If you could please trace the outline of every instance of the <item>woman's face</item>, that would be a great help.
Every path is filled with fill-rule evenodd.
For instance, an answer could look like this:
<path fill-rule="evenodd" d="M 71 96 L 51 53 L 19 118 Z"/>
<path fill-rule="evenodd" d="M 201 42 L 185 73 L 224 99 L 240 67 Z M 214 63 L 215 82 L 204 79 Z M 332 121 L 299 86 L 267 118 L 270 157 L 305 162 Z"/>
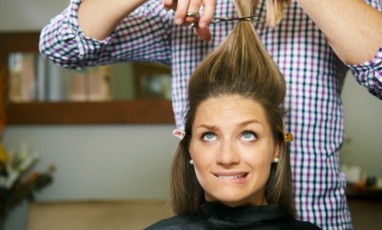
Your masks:
<path fill-rule="evenodd" d="M 269 176 L 271 164 L 273 159 L 279 155 L 278 150 L 275 146 L 270 127 L 266 119 L 262 106 L 253 100 L 234 95 L 211 98 L 201 103 L 196 112 L 195 120 L 192 129 L 192 137 L 189 151 L 194 164 L 195 172 L 198 180 L 205 192 L 205 197 L 207 201 L 222 203 L 232 207 L 250 204 L 258 205 L 266 203 L 264 189 Z"/>

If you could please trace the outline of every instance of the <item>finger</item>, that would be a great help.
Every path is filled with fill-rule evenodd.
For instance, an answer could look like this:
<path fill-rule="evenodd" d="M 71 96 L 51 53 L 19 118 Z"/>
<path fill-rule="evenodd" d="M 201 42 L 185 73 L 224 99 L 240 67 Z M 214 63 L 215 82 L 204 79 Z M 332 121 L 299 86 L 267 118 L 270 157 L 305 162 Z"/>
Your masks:
<path fill-rule="evenodd" d="M 208 0 L 210 1 L 205 1 L 204 6 L 203 13 L 199 20 L 199 22 L 198 24 L 200 28 L 206 28 L 211 21 L 213 17 L 215 9 L 215 0 Z"/>
<path fill-rule="evenodd" d="M 180 25 L 185 21 L 187 10 L 188 12 L 189 2 L 191 0 L 182 0 L 177 3 L 177 8 L 176 8 L 174 20 L 175 20 L 175 24 Z"/>
<path fill-rule="evenodd" d="M 188 23 L 198 23 L 200 15 L 199 14 L 200 9 L 201 5 L 201 0 L 191 0 L 188 7 L 188 11 L 187 12 L 185 21 Z M 198 16 L 192 17 L 187 17 L 187 14 L 195 14 Z"/>
<path fill-rule="evenodd" d="M 176 9 L 177 3 L 177 1 L 175 0 L 163 0 L 163 5 L 166 10 L 175 9 Z"/>
<path fill-rule="evenodd" d="M 208 27 L 206 27 L 202 28 L 196 25 L 195 28 L 195 32 L 199 38 L 203 40 L 208 42 L 209 41 L 210 41 L 212 36 L 210 31 Z"/>
<path fill-rule="evenodd" d="M 181 25 L 194 24 L 195 24 L 199 22 L 199 14 L 194 14 L 193 12 L 191 16 L 191 12 L 188 12 L 186 15 L 186 19 L 185 17 L 183 24 Z"/>

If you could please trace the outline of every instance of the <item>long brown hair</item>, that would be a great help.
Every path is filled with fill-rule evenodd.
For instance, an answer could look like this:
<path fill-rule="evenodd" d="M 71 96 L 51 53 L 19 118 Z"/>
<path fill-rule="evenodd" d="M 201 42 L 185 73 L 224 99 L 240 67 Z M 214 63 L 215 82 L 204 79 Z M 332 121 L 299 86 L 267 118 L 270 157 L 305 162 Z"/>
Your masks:
<path fill-rule="evenodd" d="M 283 204 L 294 217 L 295 211 L 293 202 L 291 176 L 289 156 L 284 138 L 283 111 L 281 105 L 284 99 L 286 89 L 284 79 L 277 67 L 261 43 L 254 29 L 251 21 L 243 21 L 238 23 L 221 45 L 204 60 L 196 69 L 190 79 L 188 91 L 188 100 L 189 106 L 186 116 L 185 129 L 186 135 L 180 142 L 173 160 L 171 176 L 171 195 L 173 210 L 176 214 L 188 214 L 197 212 L 204 201 L 204 192 L 197 180 L 193 166 L 189 164 L 190 159 L 189 149 L 192 133 L 192 127 L 198 106 L 204 101 L 212 97 L 217 97 L 223 95 L 237 95 L 254 100 L 262 105 L 271 128 L 275 144 L 280 150 L 280 159 L 278 163 L 272 164 L 270 175 L 266 185 L 265 193 L 268 204 Z M 251 15 L 252 5 L 252 0 L 234 0 L 239 17 Z"/>
<path fill-rule="evenodd" d="M 274 27 L 275 26 L 280 22 L 283 16 L 284 10 L 286 7 L 286 6 L 290 5 L 291 0 L 267 0 L 266 3 L 266 21 L 267 25 Z"/>

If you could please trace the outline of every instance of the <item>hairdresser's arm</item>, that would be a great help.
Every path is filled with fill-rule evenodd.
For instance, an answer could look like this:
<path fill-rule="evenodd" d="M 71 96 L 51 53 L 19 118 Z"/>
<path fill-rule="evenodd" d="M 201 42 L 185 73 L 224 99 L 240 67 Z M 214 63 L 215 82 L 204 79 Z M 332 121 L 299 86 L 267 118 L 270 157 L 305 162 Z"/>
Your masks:
<path fill-rule="evenodd" d="M 367 4 L 362 0 L 297 0 L 312 19 L 320 28 L 326 36 L 332 47 L 340 59 L 350 67 L 356 80 L 362 85 L 367 88 L 370 93 L 382 100 L 382 13 Z M 380 6 L 374 1 L 376 7 L 381 10 Z"/>
<path fill-rule="evenodd" d="M 171 36 L 173 16 L 163 9 L 161 1 L 153 0 L 148 4 L 144 4 L 137 8 L 142 1 L 132 0 L 124 0 L 130 7 L 118 11 L 118 6 L 111 3 L 113 1 L 85 0 L 81 3 L 80 0 L 71 0 L 69 6 L 60 14 L 51 19 L 47 25 L 41 30 L 39 46 L 41 54 L 46 58 L 58 65 L 63 67 L 80 69 L 84 67 L 129 61 L 138 61 L 159 62 L 171 64 L 171 42 L 168 38 Z M 111 6 L 106 6 L 98 5 L 104 2 L 108 2 Z M 81 15 L 79 16 L 79 8 L 81 8 Z M 102 13 L 98 12 L 103 8 Z M 114 14 L 110 12 L 114 10 Z"/>
<path fill-rule="evenodd" d="M 374 58 L 382 44 L 382 13 L 367 4 L 362 0 L 297 0 L 302 7 L 323 32 L 326 36 L 331 46 L 338 56 L 344 63 L 351 64 L 359 64 Z"/>
<path fill-rule="evenodd" d="M 114 30 L 121 20 L 134 10 L 141 5 L 147 1 L 145 0 L 84 0 L 80 5 L 78 11 L 78 23 L 81 29 L 86 36 L 99 40 L 106 38 Z"/>

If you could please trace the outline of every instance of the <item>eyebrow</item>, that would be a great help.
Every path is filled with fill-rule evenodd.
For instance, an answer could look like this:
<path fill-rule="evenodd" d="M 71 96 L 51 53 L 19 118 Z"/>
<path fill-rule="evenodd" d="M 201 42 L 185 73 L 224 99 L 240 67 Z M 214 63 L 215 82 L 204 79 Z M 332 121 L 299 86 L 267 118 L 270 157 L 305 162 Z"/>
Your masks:
<path fill-rule="evenodd" d="M 251 119 L 253 120 L 249 120 L 238 123 L 238 126 L 243 127 L 253 123 L 261 125 L 262 127 L 264 126 L 260 121 L 256 119 Z M 216 125 L 202 124 L 196 127 L 197 129 L 200 128 L 205 128 L 209 130 L 215 131 L 219 129 L 218 128 Z"/>

